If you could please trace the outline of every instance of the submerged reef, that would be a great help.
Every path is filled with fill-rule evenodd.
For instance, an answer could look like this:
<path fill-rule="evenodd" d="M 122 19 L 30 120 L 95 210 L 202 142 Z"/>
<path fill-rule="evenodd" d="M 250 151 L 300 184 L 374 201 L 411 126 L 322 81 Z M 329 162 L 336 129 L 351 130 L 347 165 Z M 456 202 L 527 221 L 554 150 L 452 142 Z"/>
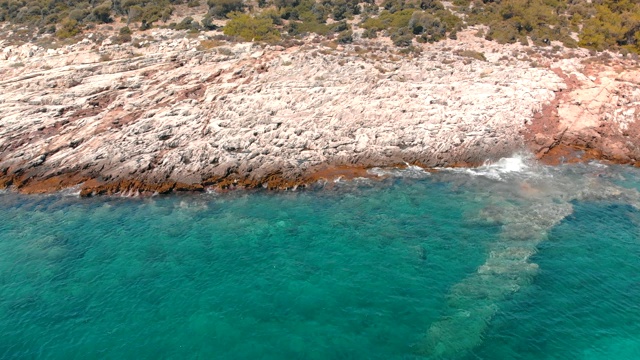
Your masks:
<path fill-rule="evenodd" d="M 622 201 L 640 210 L 640 193 L 634 189 L 623 188 L 611 181 L 603 171 L 593 171 L 593 165 L 585 168 L 575 168 L 575 172 L 566 169 L 539 165 L 535 162 L 517 157 L 503 160 L 498 164 L 467 171 L 474 176 L 484 176 L 493 180 L 483 183 L 485 193 L 491 194 L 491 204 L 478 215 L 481 219 L 500 224 L 501 230 L 496 242 L 491 245 L 485 262 L 472 274 L 451 287 L 441 319 L 430 326 L 424 341 L 419 347 L 421 354 L 446 359 L 462 358 L 482 342 L 484 333 L 494 315 L 499 311 L 499 304 L 509 296 L 530 284 L 538 271 L 538 265 L 529 260 L 536 253 L 541 242 L 547 240 L 551 229 L 573 213 L 573 201 L 611 200 Z"/>

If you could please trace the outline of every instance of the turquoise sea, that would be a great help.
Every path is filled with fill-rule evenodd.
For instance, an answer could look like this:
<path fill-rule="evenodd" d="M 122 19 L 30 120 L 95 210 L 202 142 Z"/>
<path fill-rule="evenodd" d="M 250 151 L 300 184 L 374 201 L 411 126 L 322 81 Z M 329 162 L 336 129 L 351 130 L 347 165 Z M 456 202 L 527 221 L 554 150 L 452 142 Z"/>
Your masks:
<path fill-rule="evenodd" d="M 402 170 L 372 170 L 380 179 L 318 184 L 311 189 L 284 192 L 244 191 L 135 198 L 103 197 L 84 199 L 70 192 L 46 196 L 23 196 L 7 192 L 0 194 L 0 359 L 640 359 L 640 170 L 594 163 L 546 167 L 516 156 L 473 170 L 444 170 L 430 174 L 414 168 Z"/>

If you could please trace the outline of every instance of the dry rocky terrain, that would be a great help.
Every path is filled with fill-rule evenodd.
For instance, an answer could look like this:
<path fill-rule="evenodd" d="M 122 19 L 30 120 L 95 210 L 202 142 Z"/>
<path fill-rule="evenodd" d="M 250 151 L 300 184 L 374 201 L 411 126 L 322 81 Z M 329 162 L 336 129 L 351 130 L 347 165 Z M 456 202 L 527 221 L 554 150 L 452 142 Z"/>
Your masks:
<path fill-rule="evenodd" d="M 311 37 L 292 47 L 211 40 L 207 33 L 194 37 L 173 30 L 151 30 L 132 44 L 114 44 L 90 33 L 79 43 L 50 50 L 32 43 L 16 46 L 0 45 L 0 186 L 28 193 L 53 191 L 78 185 L 83 194 L 155 192 L 237 186 L 287 188 L 368 167 L 413 164 L 425 167 L 470 166 L 529 149 L 542 158 L 566 160 L 596 158 L 634 164 L 640 157 L 640 129 L 637 125 L 640 75 L 635 60 L 615 54 L 589 54 L 587 50 L 556 47 L 534 48 L 489 42 L 474 36 L 475 30 L 464 31 L 457 39 L 424 45 L 421 52 L 403 54 L 384 40 L 360 41 L 345 46 Z"/>

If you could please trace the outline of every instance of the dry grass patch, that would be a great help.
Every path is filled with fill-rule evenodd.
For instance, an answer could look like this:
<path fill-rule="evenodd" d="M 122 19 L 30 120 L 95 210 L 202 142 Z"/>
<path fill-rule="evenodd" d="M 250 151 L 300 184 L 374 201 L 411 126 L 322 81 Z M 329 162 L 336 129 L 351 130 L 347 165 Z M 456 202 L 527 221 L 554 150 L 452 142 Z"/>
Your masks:
<path fill-rule="evenodd" d="M 487 60 L 484 54 L 480 52 L 472 50 L 458 50 L 453 53 L 461 57 L 469 58 L 481 61 L 485 61 L 486 62 Z"/>

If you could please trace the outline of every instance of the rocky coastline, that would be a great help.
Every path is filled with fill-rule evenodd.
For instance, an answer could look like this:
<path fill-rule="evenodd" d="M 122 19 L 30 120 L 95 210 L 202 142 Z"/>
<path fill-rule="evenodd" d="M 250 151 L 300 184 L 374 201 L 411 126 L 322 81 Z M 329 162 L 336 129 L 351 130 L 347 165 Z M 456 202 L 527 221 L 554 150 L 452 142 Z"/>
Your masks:
<path fill-rule="evenodd" d="M 595 159 L 637 165 L 640 158 L 640 129 L 638 119 L 640 73 L 636 59 L 613 53 L 597 53 L 550 44 L 546 47 L 525 47 L 519 44 L 501 45 L 475 36 L 476 28 L 459 33 L 457 39 L 422 45 L 416 51 L 402 52 L 383 39 L 357 41 L 346 46 L 312 36 L 286 47 L 253 43 L 231 43 L 215 40 L 206 34 L 190 37 L 186 33 L 160 28 L 130 44 L 115 44 L 88 34 L 81 42 L 52 50 L 30 43 L 19 45 L 0 44 L 0 187 L 27 193 L 46 193 L 77 186 L 82 195 L 160 193 L 176 191 L 201 191 L 207 188 L 248 188 L 289 189 L 326 179 L 367 176 L 366 168 L 415 165 L 427 168 L 477 165 L 527 149 L 543 161 L 557 163 Z"/>

